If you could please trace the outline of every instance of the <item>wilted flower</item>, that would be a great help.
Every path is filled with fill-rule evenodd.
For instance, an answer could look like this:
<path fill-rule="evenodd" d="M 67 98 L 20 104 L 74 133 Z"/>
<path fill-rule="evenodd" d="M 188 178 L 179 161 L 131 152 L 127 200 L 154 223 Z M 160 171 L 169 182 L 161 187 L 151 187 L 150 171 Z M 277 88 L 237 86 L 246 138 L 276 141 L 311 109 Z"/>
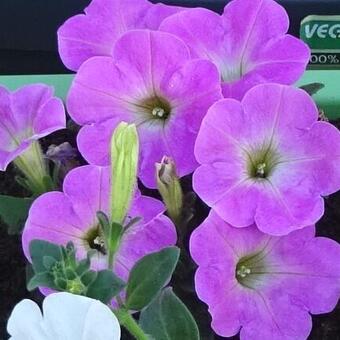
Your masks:
<path fill-rule="evenodd" d="M 310 53 L 308 47 L 303 42 L 296 38 L 286 34 L 289 26 L 289 18 L 283 7 L 273 0 L 234 0 L 227 5 L 222 16 L 206 9 L 198 8 L 176 14 L 164 20 L 160 29 L 177 35 L 187 43 L 193 55 L 200 58 L 204 58 L 213 61 L 218 67 L 222 75 L 223 89 L 224 96 L 241 99 L 248 89 L 258 84 L 272 82 L 283 84 L 293 84 L 304 72 L 309 60 Z"/>
<path fill-rule="evenodd" d="M 327 313 L 334 309 L 340 296 L 340 246 L 332 240 L 320 237 L 314 237 L 315 232 L 314 227 L 307 227 L 283 237 L 273 237 L 259 231 L 255 225 L 242 229 L 234 228 L 219 218 L 216 213 L 212 212 L 200 227 L 193 232 L 190 242 L 190 249 L 193 259 L 199 265 L 195 278 L 195 286 L 198 297 L 208 305 L 212 320 L 212 327 L 218 335 L 228 337 L 237 334 L 240 330 L 240 338 L 246 340 L 270 340 L 307 339 L 312 326 L 311 314 Z"/>
<path fill-rule="evenodd" d="M 7 330 L 11 336 L 10 340 L 21 340 L 25 339 L 40 340 L 64 340 L 69 339 L 75 340 L 79 339 L 88 340 L 119 340 L 121 332 L 119 323 L 116 317 L 110 309 L 101 302 L 90 298 L 63 292 L 64 293 L 54 293 L 45 298 L 43 305 L 43 316 L 39 307 L 35 302 L 25 299 L 18 303 L 15 307 L 8 321 Z"/>
<path fill-rule="evenodd" d="M 256 86 L 247 93 L 241 103 L 232 99 L 224 99 L 213 105 L 204 119 L 196 142 L 195 155 L 201 165 L 194 174 L 194 188 L 198 195 L 226 221 L 236 227 L 245 227 L 255 222 L 261 231 L 274 235 L 283 235 L 300 228 L 314 224 L 324 213 L 324 202 L 322 196 L 326 196 L 340 189 L 340 133 L 334 126 L 325 122 L 318 122 L 318 111 L 312 99 L 302 90 L 282 85 L 268 84 Z"/>
<path fill-rule="evenodd" d="M 140 30 L 126 33 L 117 43 L 112 57 L 95 57 L 84 63 L 76 76 L 71 88 L 67 102 L 68 109 L 73 119 L 80 125 L 84 125 L 78 136 L 78 148 L 88 162 L 98 165 L 110 165 L 109 149 L 111 136 L 116 125 L 122 121 L 136 124 L 140 140 L 140 162 L 139 177 L 147 187 L 156 187 L 154 164 L 166 154 L 174 159 L 180 177 L 190 173 L 196 168 L 197 164 L 193 153 L 195 141 L 201 121 L 210 105 L 221 98 L 220 77 L 215 66 L 207 60 L 191 59 L 189 51 L 185 44 L 176 37 L 168 33 Z"/>
<path fill-rule="evenodd" d="M 25 86 L 13 92 L 8 91 L 5 87 L 0 87 L 0 170 L 5 171 L 9 163 L 13 161 L 26 178 L 27 184 L 34 193 L 40 193 L 46 190 L 44 179 L 48 176 L 48 172 L 38 139 L 46 136 L 55 131 L 65 128 L 66 121 L 64 108 L 61 100 L 53 96 L 53 89 L 48 86 L 39 84 Z"/>
<path fill-rule="evenodd" d="M 75 159 L 77 155 L 77 150 L 71 146 L 71 144 L 67 142 L 65 142 L 59 145 L 55 145 L 53 144 L 49 146 L 46 152 L 46 158 L 50 159 L 52 161 L 56 164 L 62 165 L 66 165 L 69 161 L 71 161 Z"/>
<path fill-rule="evenodd" d="M 108 265 L 108 251 L 105 247 L 104 237 L 97 218 L 97 212 L 102 211 L 110 218 L 110 167 L 103 168 L 95 166 L 84 166 L 75 169 L 68 173 L 64 181 L 63 192 L 51 192 L 43 195 L 33 202 L 23 233 L 22 240 L 25 255 L 29 259 L 29 245 L 32 240 L 37 239 L 48 241 L 60 245 L 65 245 L 71 241 L 75 244 L 77 259 L 84 259 L 89 250 L 94 249 L 96 253 L 91 262 L 92 268 L 96 270 L 107 269 Z M 124 280 L 128 278 L 129 271 L 136 261 L 145 255 L 176 243 L 176 230 L 170 219 L 163 215 L 165 209 L 163 204 L 159 201 L 149 197 L 143 196 L 137 191 L 134 196 L 131 206 L 123 224 L 127 225 L 132 218 L 140 217 L 139 221 L 130 226 L 123 234 L 115 254 L 113 266 L 115 273 Z"/>
<path fill-rule="evenodd" d="M 163 4 L 153 4 L 145 0 L 93 0 L 85 10 L 85 14 L 81 14 L 70 18 L 59 28 L 58 33 L 59 51 L 61 58 L 66 66 L 72 70 L 77 71 L 81 64 L 88 59 L 94 56 L 110 56 L 113 50 L 113 46 L 120 36 L 129 30 L 136 29 L 153 29 L 157 30 L 163 19 L 170 15 L 182 10 L 180 7 L 171 6 L 167 6 Z"/>

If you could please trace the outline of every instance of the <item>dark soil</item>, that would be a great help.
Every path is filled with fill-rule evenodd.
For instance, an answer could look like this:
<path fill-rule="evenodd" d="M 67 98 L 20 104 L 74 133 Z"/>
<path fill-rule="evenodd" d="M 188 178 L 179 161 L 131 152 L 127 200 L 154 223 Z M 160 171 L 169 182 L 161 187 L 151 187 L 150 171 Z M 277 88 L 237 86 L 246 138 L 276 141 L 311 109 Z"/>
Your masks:
<path fill-rule="evenodd" d="M 22 252 L 20 236 L 9 236 L 6 231 L 6 227 L 0 223 L 0 339 L 7 339 L 6 326 L 8 316 L 16 303 L 25 298 L 30 298 L 40 303 L 42 298 L 38 292 L 29 293 L 26 289 L 26 261 Z M 207 307 L 196 298 L 193 289 L 193 279 L 194 267 L 187 258 L 183 258 L 172 283 L 176 292 L 191 310 L 200 327 L 202 340 L 223 339 L 213 334 L 210 328 L 210 317 L 207 311 Z M 331 238 L 340 243 L 340 192 L 326 198 L 326 213 L 317 225 L 317 235 Z M 335 310 L 328 314 L 313 317 L 313 329 L 309 340 L 340 340 L 340 302 Z M 0 171 L 0 193 L 17 196 L 23 196 L 27 195 L 14 180 L 14 169 L 10 166 L 6 173 Z M 190 222 L 184 242 L 187 246 L 190 233 L 207 215 L 209 209 L 197 199 L 194 207 L 196 211 L 194 219 Z M 76 129 L 71 127 L 71 129 L 54 134 L 43 142 L 44 148 L 51 144 L 60 144 L 66 140 L 74 145 Z M 191 178 L 189 176 L 183 179 L 183 186 L 187 192 L 191 190 L 190 184 Z M 155 191 L 149 190 L 142 190 L 147 194 L 155 196 Z M 132 339 L 123 332 L 122 340 Z M 84 161 L 79 158 L 80 165 Z M 231 339 L 238 339 L 237 335 Z"/>

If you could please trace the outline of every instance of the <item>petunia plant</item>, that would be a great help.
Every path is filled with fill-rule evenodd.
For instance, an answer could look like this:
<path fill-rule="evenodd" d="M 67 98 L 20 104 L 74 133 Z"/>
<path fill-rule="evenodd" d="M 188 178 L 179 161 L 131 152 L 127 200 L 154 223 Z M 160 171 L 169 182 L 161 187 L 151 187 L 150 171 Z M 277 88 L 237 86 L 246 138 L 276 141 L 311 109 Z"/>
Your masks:
<path fill-rule="evenodd" d="M 240 339 L 306 339 L 310 333 L 312 324 L 310 314 L 327 313 L 334 308 L 339 298 L 340 290 L 340 265 L 338 259 L 340 255 L 340 246 L 332 240 L 315 236 L 315 228 L 310 226 L 281 237 L 271 236 L 263 233 L 254 225 L 241 229 L 235 228 L 221 219 L 215 212 L 211 212 L 208 217 L 192 234 L 190 242 L 191 254 L 198 266 L 195 278 L 196 290 L 199 297 L 208 304 L 212 320 L 212 327 L 220 336 L 231 336 L 241 332 Z"/>
<path fill-rule="evenodd" d="M 324 87 L 318 82 L 297 88 L 294 84 L 306 70 L 310 52 L 303 42 L 288 34 L 289 18 L 283 7 L 274 0 L 231 0 L 220 15 L 203 8 L 183 8 L 141 0 L 92 0 L 84 12 L 67 20 L 57 31 L 60 56 L 66 67 L 76 72 L 66 99 L 67 117 L 61 100 L 54 97 L 52 88 L 42 84 L 27 85 L 13 92 L 0 86 L 0 168 L 7 178 L 17 179 L 22 188 L 15 197 L 0 195 L 0 215 L 11 233 L 21 233 L 21 245 L 27 261 L 27 290 L 43 295 L 42 312 L 35 302 L 25 299 L 17 304 L 8 320 L 7 331 L 13 340 L 91 339 L 96 340 L 196 340 L 239 335 L 241 340 L 306 340 L 312 330 L 312 315 L 328 313 L 335 309 L 340 296 L 340 245 L 334 240 L 319 235 L 335 237 L 338 221 L 328 213 L 334 227 L 332 233 L 323 229 L 332 197 L 340 194 L 340 133 L 336 122 L 329 122 L 311 96 Z"/>
<path fill-rule="evenodd" d="M 24 177 L 20 182 L 29 189 L 32 193 L 37 194 L 42 193 L 50 189 L 51 181 L 46 161 L 45 160 L 38 140 L 46 136 L 55 131 L 65 128 L 66 122 L 64 108 L 61 100 L 53 96 L 53 91 L 50 87 L 40 84 L 28 85 L 14 92 L 9 91 L 3 87 L 0 88 L 0 117 L 1 121 L 0 128 L 0 170 L 4 172 L 12 161 Z"/>
<path fill-rule="evenodd" d="M 242 99 L 247 90 L 258 84 L 273 82 L 284 84 L 293 84 L 302 75 L 309 60 L 310 53 L 308 46 L 298 39 L 288 34 L 289 18 L 283 7 L 274 1 L 270 0 L 234 0 L 226 6 L 222 15 L 201 8 L 191 9 L 184 12 L 180 12 L 164 20 L 161 25 L 160 30 L 175 34 L 187 43 L 193 56 L 210 60 L 219 68 L 222 80 L 223 96 Z"/>
<path fill-rule="evenodd" d="M 322 217 L 324 210 L 323 196 L 329 195 L 340 189 L 340 132 L 329 123 L 318 121 L 318 111 L 313 101 L 303 90 L 276 84 L 266 84 L 255 87 L 248 92 L 241 102 L 231 99 L 220 100 L 212 106 L 203 121 L 195 146 L 195 155 L 201 165 L 195 172 L 193 180 L 195 192 L 226 221 L 236 227 L 246 227 L 255 222 L 261 231 L 274 235 L 284 235 L 315 223 Z"/>
<path fill-rule="evenodd" d="M 67 108 L 72 118 L 79 124 L 83 126 L 78 136 L 78 147 L 83 156 L 89 163 L 104 166 L 110 163 L 110 139 L 114 129 L 121 120 L 137 125 L 140 141 L 140 160 L 138 176 L 147 187 L 156 188 L 154 164 L 160 161 L 165 154 L 172 157 L 176 163 L 178 173 L 180 177 L 191 173 L 197 166 L 193 151 L 196 137 L 202 120 L 208 109 L 216 100 L 221 99 L 220 76 L 216 67 L 209 61 L 201 59 L 192 59 L 188 47 L 178 38 L 168 33 L 145 30 L 135 30 L 127 33 L 120 38 L 115 45 L 112 57 L 95 57 L 87 61 L 80 67 L 71 87 L 67 101 Z"/>
<path fill-rule="evenodd" d="M 88 7 L 84 9 L 85 14 L 79 14 L 68 19 L 58 30 L 58 40 L 60 57 L 66 66 L 71 70 L 77 71 L 83 62 L 95 56 L 111 56 L 115 42 L 125 33 L 134 29 L 148 29 L 157 30 L 162 21 L 167 17 L 184 9 L 184 8 L 173 6 L 167 6 L 161 3 L 155 5 L 147 0 L 93 0 Z"/>

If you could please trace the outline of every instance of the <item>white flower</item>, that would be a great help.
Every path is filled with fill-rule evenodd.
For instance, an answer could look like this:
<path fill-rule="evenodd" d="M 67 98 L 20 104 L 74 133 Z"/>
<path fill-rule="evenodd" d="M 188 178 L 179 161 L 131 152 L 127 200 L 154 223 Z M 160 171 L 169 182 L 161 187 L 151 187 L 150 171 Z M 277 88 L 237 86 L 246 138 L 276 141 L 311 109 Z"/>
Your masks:
<path fill-rule="evenodd" d="M 43 305 L 43 316 L 36 302 L 25 299 L 16 305 L 8 321 L 7 330 L 11 336 L 10 340 L 120 340 L 120 326 L 118 320 L 110 309 L 100 301 L 85 297 L 68 293 L 54 293 L 45 298 Z"/>

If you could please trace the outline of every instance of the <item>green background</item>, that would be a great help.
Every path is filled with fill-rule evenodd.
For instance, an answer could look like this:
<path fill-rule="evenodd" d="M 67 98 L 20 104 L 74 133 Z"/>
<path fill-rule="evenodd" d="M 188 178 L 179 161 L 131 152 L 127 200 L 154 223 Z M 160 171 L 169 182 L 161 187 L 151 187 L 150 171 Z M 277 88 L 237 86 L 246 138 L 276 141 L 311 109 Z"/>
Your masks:
<path fill-rule="evenodd" d="M 327 116 L 331 119 L 335 119 L 340 118 L 340 70 L 307 70 L 304 75 L 297 83 L 298 86 L 316 82 L 325 84 L 325 88 L 321 89 L 314 97 L 319 107 L 324 110 Z M 74 75 L 71 74 L 67 75 L 36 75 L 14 76 L 0 76 L 0 83 L 12 90 L 13 90 L 25 84 L 36 83 L 43 83 L 54 86 L 55 90 L 57 96 L 65 100 L 66 96 Z"/>

